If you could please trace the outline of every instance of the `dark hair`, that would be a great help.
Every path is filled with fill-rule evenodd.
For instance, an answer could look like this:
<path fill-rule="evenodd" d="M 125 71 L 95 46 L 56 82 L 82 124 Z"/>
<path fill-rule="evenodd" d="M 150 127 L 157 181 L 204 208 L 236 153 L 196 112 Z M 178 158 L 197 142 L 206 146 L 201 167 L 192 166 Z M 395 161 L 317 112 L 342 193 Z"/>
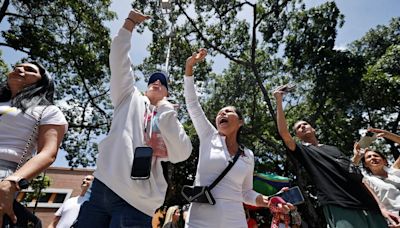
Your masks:
<path fill-rule="evenodd" d="M 361 161 L 365 170 L 368 172 L 366 173 L 372 174 L 372 172 L 367 166 L 366 168 L 365 161 L 365 156 L 367 153 L 368 152 L 373 152 L 377 154 L 383 159 L 387 162 L 387 160 L 386 156 L 382 153 L 378 151 L 374 150 L 367 149 L 365 152 L 366 153 L 362 156 Z"/>
<path fill-rule="evenodd" d="M 303 122 L 307 123 L 309 125 L 314 129 L 315 129 L 314 126 L 316 124 L 311 121 L 307 119 L 299 119 L 301 120 L 297 120 L 293 125 L 292 127 L 292 131 L 296 136 L 296 131 L 297 129 L 295 128 L 298 123 Z"/>
<path fill-rule="evenodd" d="M 38 105 L 50 105 L 54 103 L 54 82 L 49 74 L 43 66 L 43 65 L 36 61 L 28 62 L 29 63 L 35 65 L 38 67 L 41 78 L 39 81 L 33 84 L 26 87 L 17 93 L 15 97 L 11 98 L 11 91 L 8 86 L 7 81 L 2 85 L 0 87 L 0 102 L 11 101 L 11 106 L 21 109 L 24 113 L 29 107 L 34 107 Z"/>

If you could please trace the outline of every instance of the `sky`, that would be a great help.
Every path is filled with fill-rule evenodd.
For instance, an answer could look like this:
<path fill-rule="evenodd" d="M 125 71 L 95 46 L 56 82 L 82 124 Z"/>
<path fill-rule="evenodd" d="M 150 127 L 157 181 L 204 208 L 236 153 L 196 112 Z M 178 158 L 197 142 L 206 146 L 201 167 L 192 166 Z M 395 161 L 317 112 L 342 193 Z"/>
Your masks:
<path fill-rule="evenodd" d="M 342 28 L 339 28 L 337 38 L 335 45 L 337 49 L 343 49 L 351 42 L 360 38 L 367 32 L 378 25 L 387 25 L 392 17 L 400 17 L 400 0 L 337 0 L 336 3 L 341 12 L 345 17 L 345 22 Z M 142 34 L 134 33 L 132 40 L 132 48 L 130 55 L 134 65 L 142 64 L 143 59 L 148 56 L 147 47 L 151 40 L 151 33 L 147 30 Z M 124 20 L 128 15 L 131 8 L 131 0 L 115 0 L 111 5 L 110 9 L 118 14 L 118 19 L 109 22 L 105 22 L 105 25 L 110 28 L 111 34 L 113 37 L 122 25 Z M 21 58 L 20 54 L 8 48 L 0 47 L 0 49 L 3 53 L 3 58 L 9 64 L 13 64 Z M 228 61 L 218 55 L 214 60 L 215 64 L 213 69 L 216 73 L 220 73 L 228 65 Z M 60 152 L 53 166 L 68 166 L 65 157 L 65 152 Z M 306 0 L 305 2 L 307 7 L 315 6 L 327 2 L 322 0 Z M 7 23 L 3 22 L 0 26 L 0 30 L 7 28 Z"/>

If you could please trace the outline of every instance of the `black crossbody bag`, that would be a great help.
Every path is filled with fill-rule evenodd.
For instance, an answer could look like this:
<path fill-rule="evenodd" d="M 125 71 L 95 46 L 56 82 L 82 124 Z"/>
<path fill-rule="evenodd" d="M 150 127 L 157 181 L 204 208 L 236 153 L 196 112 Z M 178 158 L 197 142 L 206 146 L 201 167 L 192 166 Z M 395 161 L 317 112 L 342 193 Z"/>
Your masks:
<path fill-rule="evenodd" d="M 194 202 L 199 203 L 207 203 L 211 205 L 215 205 L 215 200 L 211 193 L 211 189 L 212 189 L 217 185 L 233 166 L 235 164 L 243 150 L 239 147 L 239 148 L 234 158 L 230 161 L 229 160 L 229 164 L 219 176 L 214 181 L 211 185 L 207 186 L 196 186 L 184 185 L 181 192 L 182 196 L 190 203 Z"/>

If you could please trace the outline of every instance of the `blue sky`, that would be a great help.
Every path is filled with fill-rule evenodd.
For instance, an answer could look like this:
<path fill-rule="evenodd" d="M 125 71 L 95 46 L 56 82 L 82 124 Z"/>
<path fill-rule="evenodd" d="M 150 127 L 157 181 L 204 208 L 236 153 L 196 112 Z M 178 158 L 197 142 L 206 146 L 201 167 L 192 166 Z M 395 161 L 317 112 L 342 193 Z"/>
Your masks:
<path fill-rule="evenodd" d="M 400 0 L 338 0 L 336 2 L 342 14 L 345 14 L 345 22 L 343 27 L 338 30 L 338 34 L 335 46 L 342 49 L 348 44 L 355 40 L 360 38 L 369 30 L 378 25 L 384 25 L 388 24 L 391 18 L 400 16 Z M 143 34 L 134 33 L 132 40 L 133 47 L 130 54 L 132 58 L 133 64 L 140 64 L 147 55 L 148 57 L 147 46 L 151 40 L 151 33 L 147 31 Z M 111 6 L 111 10 L 116 12 L 118 16 L 118 19 L 110 22 L 106 22 L 105 25 L 109 27 L 112 35 L 116 34 L 129 12 L 131 8 L 130 6 L 131 0 L 115 0 Z M 3 57 L 7 63 L 12 64 L 21 58 L 22 55 L 8 48 L 0 47 L 3 53 Z M 217 63 L 213 69 L 217 72 L 221 72 L 226 65 L 227 67 L 227 61 L 219 57 L 213 60 Z M 54 166 L 67 166 L 67 163 L 65 159 L 65 153 L 60 153 Z M 321 4 L 327 1 L 319 0 L 308 0 L 304 2 L 309 7 Z M 6 29 L 8 23 L 2 23 L 0 26 L 0 30 Z"/>

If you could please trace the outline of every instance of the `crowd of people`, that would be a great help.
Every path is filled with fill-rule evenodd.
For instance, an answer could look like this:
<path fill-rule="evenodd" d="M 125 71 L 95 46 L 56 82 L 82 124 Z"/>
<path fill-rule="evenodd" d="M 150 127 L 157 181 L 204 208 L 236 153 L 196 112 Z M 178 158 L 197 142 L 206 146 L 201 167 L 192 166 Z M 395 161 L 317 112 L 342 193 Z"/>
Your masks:
<path fill-rule="evenodd" d="M 190 205 L 186 207 L 172 206 L 167 209 L 160 206 L 164 203 L 167 186 L 161 163 L 165 161 L 176 163 L 186 160 L 192 152 L 191 141 L 177 117 L 175 107 L 166 99 L 170 91 L 166 72 L 155 72 L 149 75 L 147 91 L 143 94 L 137 89 L 129 55 L 131 48 L 131 37 L 136 26 L 151 17 L 132 9 L 117 34 L 112 40 L 109 60 L 111 69 L 110 92 L 114 110 L 111 128 L 107 136 L 100 142 L 96 168 L 93 176 L 88 176 L 83 182 L 81 195 L 68 201 L 56 214 L 51 227 L 62 227 L 64 208 L 73 207 L 74 227 L 180 227 L 183 223 L 186 228 L 213 227 L 249 227 L 243 203 L 266 208 L 271 206 L 271 198 L 253 190 L 253 176 L 255 161 L 253 152 L 239 141 L 245 118 L 237 107 L 226 105 L 219 110 L 213 124 L 206 116 L 199 102 L 196 92 L 193 68 L 207 57 L 207 49 L 201 48 L 186 59 L 184 81 L 184 95 L 187 109 L 200 141 L 198 165 L 194 185 L 198 191 L 189 196 Z M 354 144 L 354 156 L 351 162 L 336 146 L 321 144 L 316 135 L 316 130 L 308 122 L 301 120 L 295 123 L 293 129 L 298 141 L 292 136 L 287 125 L 283 105 L 283 97 L 287 93 L 285 86 L 280 86 L 273 92 L 276 102 L 278 131 L 287 149 L 305 167 L 318 191 L 317 197 L 330 228 L 400 227 L 400 183 L 399 158 L 391 168 L 386 168 L 388 161 L 382 153 L 369 149 L 361 150 L 358 144 Z M 54 84 L 50 75 L 40 63 L 28 62 L 17 65 L 8 75 L 7 81 L 0 87 L 0 181 L 0 226 L 4 215 L 17 222 L 12 206 L 16 192 L 28 187 L 28 181 L 50 166 L 55 160 L 59 146 L 67 129 L 67 123 L 61 111 L 53 103 Z M 347 165 L 352 162 L 357 165 L 361 162 L 366 170 L 356 179 L 343 166 L 342 161 Z M 400 137 L 387 131 L 373 128 L 368 130 L 382 137 L 400 144 Z M 276 206 L 282 214 L 287 214 L 294 209 L 290 202 L 280 202 Z M 150 151 L 149 159 L 140 154 L 144 151 Z M 91 181 L 90 198 L 86 195 Z M 252 219 L 252 228 L 257 226 Z"/>

